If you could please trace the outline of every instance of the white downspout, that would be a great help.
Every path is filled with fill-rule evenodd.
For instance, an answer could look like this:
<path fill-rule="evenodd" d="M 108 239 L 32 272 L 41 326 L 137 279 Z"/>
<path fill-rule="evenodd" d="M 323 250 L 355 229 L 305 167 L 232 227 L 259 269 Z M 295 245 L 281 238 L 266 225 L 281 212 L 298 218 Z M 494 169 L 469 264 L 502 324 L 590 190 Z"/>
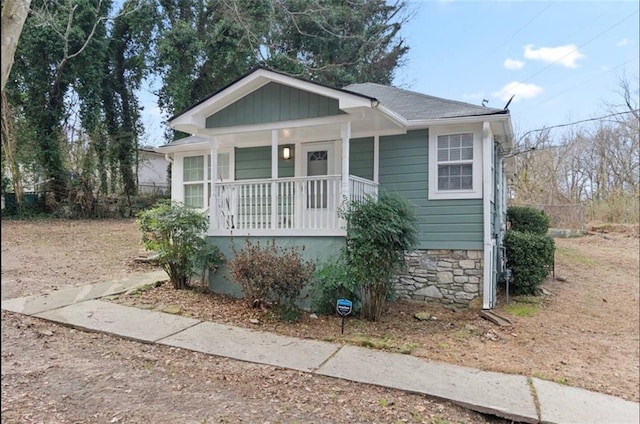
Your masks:
<path fill-rule="evenodd" d="M 493 244 L 491 232 L 491 194 L 493 189 L 492 184 L 491 170 L 493 139 L 490 122 L 483 122 L 482 157 L 483 168 L 482 172 L 483 176 L 483 265 L 483 309 L 493 309 L 494 291 L 492 274 L 494 265 L 493 262 Z"/>

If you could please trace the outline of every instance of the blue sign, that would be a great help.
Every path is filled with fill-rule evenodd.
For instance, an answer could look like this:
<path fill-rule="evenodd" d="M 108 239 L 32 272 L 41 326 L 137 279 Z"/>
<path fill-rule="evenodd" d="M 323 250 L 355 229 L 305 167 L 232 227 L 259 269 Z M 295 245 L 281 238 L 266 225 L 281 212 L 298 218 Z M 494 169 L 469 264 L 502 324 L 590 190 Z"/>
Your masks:
<path fill-rule="evenodd" d="M 353 306 L 352 301 L 345 299 L 338 299 L 336 308 L 338 314 L 344 317 L 350 314 L 351 314 Z"/>

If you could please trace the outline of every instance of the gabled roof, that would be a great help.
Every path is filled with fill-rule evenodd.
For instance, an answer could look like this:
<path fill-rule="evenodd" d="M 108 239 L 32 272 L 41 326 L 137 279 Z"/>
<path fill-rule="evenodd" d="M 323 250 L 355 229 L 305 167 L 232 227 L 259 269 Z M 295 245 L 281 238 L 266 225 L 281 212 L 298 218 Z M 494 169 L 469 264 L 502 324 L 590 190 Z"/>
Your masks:
<path fill-rule="evenodd" d="M 384 85 L 372 83 L 351 84 L 343 90 L 376 98 L 382 106 L 399 115 L 407 121 L 465 117 L 508 114 L 508 110 L 483 107 L 462 102 L 440 98 Z"/>

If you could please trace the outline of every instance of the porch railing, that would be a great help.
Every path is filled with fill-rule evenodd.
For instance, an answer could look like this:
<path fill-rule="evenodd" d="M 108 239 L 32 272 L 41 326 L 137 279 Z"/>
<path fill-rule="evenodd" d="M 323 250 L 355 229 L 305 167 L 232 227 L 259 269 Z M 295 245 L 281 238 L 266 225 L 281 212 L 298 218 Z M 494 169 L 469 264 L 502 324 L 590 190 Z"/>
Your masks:
<path fill-rule="evenodd" d="M 338 214 L 338 210 L 342 203 L 341 175 L 285 178 L 273 180 L 246 180 L 233 182 L 217 183 L 212 193 L 210 213 L 212 214 L 211 231 L 234 231 L 238 233 L 249 232 L 253 234 L 302 233 L 321 233 L 325 230 L 341 232 L 343 226 Z M 377 183 L 350 175 L 349 182 L 350 199 L 363 200 L 365 195 L 377 193 Z"/>

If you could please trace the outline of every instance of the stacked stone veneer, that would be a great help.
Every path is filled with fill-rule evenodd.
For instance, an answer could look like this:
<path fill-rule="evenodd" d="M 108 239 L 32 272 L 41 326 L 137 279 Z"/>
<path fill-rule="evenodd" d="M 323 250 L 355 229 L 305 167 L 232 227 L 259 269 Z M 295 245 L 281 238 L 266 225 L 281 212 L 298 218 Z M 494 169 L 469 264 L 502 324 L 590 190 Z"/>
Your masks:
<path fill-rule="evenodd" d="M 395 277 L 396 292 L 399 297 L 408 298 L 419 301 L 431 301 L 451 305 L 468 306 L 469 302 L 481 295 L 483 271 L 482 251 L 470 250 L 417 250 L 406 255 L 407 268 L 400 274 Z"/>

